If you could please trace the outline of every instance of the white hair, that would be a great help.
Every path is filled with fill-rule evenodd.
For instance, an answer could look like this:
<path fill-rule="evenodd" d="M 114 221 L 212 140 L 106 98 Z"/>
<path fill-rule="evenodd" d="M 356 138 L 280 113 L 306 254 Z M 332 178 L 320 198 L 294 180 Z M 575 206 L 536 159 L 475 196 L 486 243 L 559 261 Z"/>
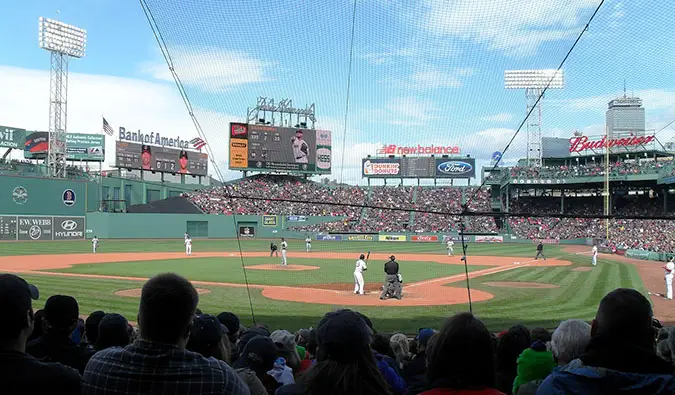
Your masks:
<path fill-rule="evenodd" d="M 410 354 L 410 350 L 408 340 L 406 335 L 399 333 L 395 333 L 397 334 L 392 335 L 389 341 L 397 361 L 401 364 Z"/>
<path fill-rule="evenodd" d="M 573 319 L 561 322 L 557 329 L 554 332 L 550 344 L 552 353 L 560 364 L 566 364 L 580 357 L 584 352 L 591 338 L 591 326 L 582 320 Z"/>

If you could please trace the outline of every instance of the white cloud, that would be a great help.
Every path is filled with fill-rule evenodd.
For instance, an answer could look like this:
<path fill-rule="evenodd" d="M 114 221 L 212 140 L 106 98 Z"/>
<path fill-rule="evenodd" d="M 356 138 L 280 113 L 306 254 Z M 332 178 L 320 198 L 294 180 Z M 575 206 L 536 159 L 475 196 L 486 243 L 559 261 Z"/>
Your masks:
<path fill-rule="evenodd" d="M 610 13 L 610 18 L 615 19 L 621 19 L 626 16 L 625 15 L 624 5 L 623 2 L 618 2 L 613 6 L 613 10 L 611 14 Z"/>
<path fill-rule="evenodd" d="M 483 117 L 482 120 L 492 122 L 500 122 L 502 123 L 511 121 L 513 118 L 513 114 L 509 113 L 500 113 L 492 115 Z"/>
<path fill-rule="evenodd" d="M 116 131 L 121 126 L 134 131 L 139 129 L 143 132 L 158 132 L 167 137 L 179 136 L 183 139 L 188 140 L 198 135 L 178 94 L 173 86 L 136 79 L 74 73 L 69 73 L 68 109 L 68 131 L 76 133 L 101 133 L 101 115 L 104 115 Z M 0 91 L 13 93 L 0 96 L 0 117 L 2 124 L 32 130 L 48 130 L 49 75 L 48 71 L 0 66 Z M 202 127 L 221 171 L 226 178 L 237 177 L 235 173 L 227 171 L 227 139 L 223 137 L 223 130 L 229 122 L 242 120 L 238 117 L 199 109 L 195 109 Z M 114 162 L 115 137 L 106 136 L 106 165 L 111 166 Z M 22 151 L 14 153 L 22 158 Z"/>
<path fill-rule="evenodd" d="M 221 92 L 236 86 L 269 81 L 266 71 L 273 63 L 254 58 L 243 52 L 225 50 L 217 48 L 208 48 L 202 49 L 198 52 L 191 48 L 177 47 L 171 49 L 171 56 L 176 71 L 182 82 L 187 86 L 194 86 L 209 92 Z M 145 62 L 140 65 L 141 72 L 149 75 L 156 79 L 173 82 L 173 78 L 167 64 L 162 59 L 154 62 Z"/>
<path fill-rule="evenodd" d="M 598 6 L 597 0 L 532 0 L 510 1 L 478 0 L 456 0 L 450 3 L 444 0 L 424 0 L 425 16 L 420 22 L 423 28 L 436 35 L 456 37 L 487 45 L 488 49 L 501 51 L 511 55 L 529 55 L 535 53 L 541 44 L 571 38 L 578 34 L 586 21 L 586 12 Z"/>
<path fill-rule="evenodd" d="M 390 63 L 395 61 L 401 58 L 410 58 L 415 57 L 420 55 L 416 49 L 408 48 L 402 48 L 387 51 L 373 52 L 366 53 L 359 56 L 361 58 L 366 60 L 371 63 L 375 65 L 382 65 L 386 63 Z"/>

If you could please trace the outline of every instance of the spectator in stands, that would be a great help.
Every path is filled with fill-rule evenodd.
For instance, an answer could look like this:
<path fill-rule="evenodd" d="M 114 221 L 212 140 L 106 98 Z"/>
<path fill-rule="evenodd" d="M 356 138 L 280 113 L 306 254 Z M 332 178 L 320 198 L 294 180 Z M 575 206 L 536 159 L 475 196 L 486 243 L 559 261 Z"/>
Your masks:
<path fill-rule="evenodd" d="M 133 330 L 129 324 L 126 318 L 119 314 L 112 313 L 110 314 L 106 314 L 100 321 L 97 331 L 97 336 L 95 342 L 95 350 L 98 351 L 113 347 L 125 347 L 130 344 Z"/>
<path fill-rule="evenodd" d="M 47 362 L 58 362 L 77 369 L 81 374 L 93 352 L 84 346 L 77 345 L 71 338 L 71 334 L 77 325 L 79 317 L 79 307 L 77 302 L 73 297 L 64 295 L 53 295 L 46 301 L 44 309 L 44 320 L 43 325 L 44 333 L 41 337 L 30 342 L 26 347 L 26 352 L 38 359 Z"/>
<path fill-rule="evenodd" d="M 405 363 L 409 362 L 411 357 L 409 345 L 408 340 L 406 335 L 398 333 L 391 336 L 390 340 L 390 345 L 394 354 L 395 358 L 398 363 L 401 370 L 402 371 Z"/>
<path fill-rule="evenodd" d="M 529 329 L 522 325 L 514 325 L 506 332 L 500 336 L 497 347 L 497 389 L 506 394 L 512 394 L 513 382 L 517 374 L 517 360 L 520 354 L 531 345 L 531 337 Z"/>
<path fill-rule="evenodd" d="M 228 363 L 230 362 L 230 355 L 231 351 L 227 345 L 229 345 L 229 340 L 227 336 L 228 329 L 215 317 L 210 315 L 198 315 L 195 319 L 191 329 L 188 342 L 186 346 L 187 350 L 198 353 L 207 358 L 212 357 Z"/>
<path fill-rule="evenodd" d="M 607 294 L 601 301 L 591 331 L 591 341 L 585 354 L 561 369 L 553 372 L 539 387 L 537 394 L 564 393 L 573 392 L 577 394 L 628 393 L 671 394 L 675 392 L 675 381 L 673 366 L 656 355 L 654 350 L 657 331 L 652 325 L 652 308 L 650 302 L 636 290 L 628 289 L 617 289 Z"/>
<path fill-rule="evenodd" d="M 34 317 L 34 326 L 33 330 L 28 339 L 28 343 L 29 342 L 38 338 L 43 335 L 43 325 L 44 311 L 45 310 L 41 309 L 35 312 Z"/>
<path fill-rule="evenodd" d="M 431 390 L 421 393 L 425 395 L 456 394 L 461 395 L 504 395 L 495 389 L 496 380 L 495 375 L 495 356 L 490 333 L 482 322 L 469 313 L 460 313 L 448 319 L 439 333 L 435 335 L 427 356 L 427 378 Z"/>
<path fill-rule="evenodd" d="M 199 298 L 195 289 L 189 281 L 175 274 L 168 273 L 155 276 L 144 284 L 141 295 L 138 319 L 140 338 L 126 348 L 111 348 L 99 352 L 91 359 L 84 373 L 82 383 L 84 395 L 97 394 L 150 394 L 163 393 L 176 395 L 202 393 L 207 394 L 249 395 L 249 390 L 229 366 L 225 362 L 210 358 L 206 358 L 196 353 L 185 350 Z"/>
<path fill-rule="evenodd" d="M 427 328 L 421 329 L 415 339 L 417 351 L 411 361 L 406 364 L 403 369 L 403 377 L 408 385 L 409 392 L 415 393 L 419 393 L 426 389 L 427 385 L 426 377 L 427 369 L 427 350 L 428 342 L 434 334 L 434 330 Z"/>
<path fill-rule="evenodd" d="M 298 371 L 300 366 L 300 359 L 297 350 L 294 335 L 285 330 L 277 330 L 271 333 L 270 337 L 278 348 L 279 352 L 279 357 L 275 361 L 273 369 L 267 373 L 271 375 L 280 383 L 284 385 L 294 383 L 294 373 Z"/>
<path fill-rule="evenodd" d="M 252 395 L 260 395 L 273 394 L 280 385 L 274 378 L 266 372 L 271 371 L 278 354 L 278 348 L 270 338 L 266 336 L 257 335 L 248 340 L 243 349 L 241 354 L 233 366 L 236 372 L 245 384 L 247 384 Z"/>
<path fill-rule="evenodd" d="M 553 355 L 559 366 L 563 366 L 576 359 L 582 356 L 591 339 L 591 326 L 587 323 L 581 320 L 567 320 L 560 323 L 554 332 L 552 336 L 550 345 Z"/>
<path fill-rule="evenodd" d="M 90 350 L 93 350 L 97 339 L 99 325 L 103 317 L 106 315 L 105 312 L 99 310 L 93 312 L 89 315 L 85 321 L 85 338 L 87 346 Z"/>
<path fill-rule="evenodd" d="M 547 329 L 539 327 L 531 329 L 531 338 L 532 342 L 536 342 L 538 341 L 543 343 L 547 343 L 551 341 L 551 334 Z"/>
<path fill-rule="evenodd" d="M 34 325 L 34 318 L 32 306 L 32 300 L 38 299 L 39 293 L 36 287 L 27 283 L 20 277 L 10 274 L 0 274 L 0 315 L 2 319 L 0 326 L 0 392 L 4 395 L 43 394 L 56 393 L 77 395 L 80 391 L 80 375 L 76 370 L 58 363 L 43 363 L 25 353 L 26 344 Z"/>
<path fill-rule="evenodd" d="M 672 364 L 673 364 L 672 356 L 671 352 L 670 343 L 666 340 L 662 340 L 657 342 L 656 353 L 659 357 Z"/>
<path fill-rule="evenodd" d="M 236 344 L 239 337 L 241 324 L 238 316 L 233 313 L 229 312 L 221 312 L 217 317 L 221 324 L 225 326 L 227 330 L 227 336 L 231 344 Z"/>
<path fill-rule="evenodd" d="M 512 393 L 519 395 L 534 395 L 538 386 L 551 372 L 555 365 L 553 355 L 547 348 L 546 343 L 539 341 L 535 341 L 530 348 L 524 350 L 518 358 L 517 363 L 517 375 L 514 381 Z M 524 385 L 532 383 L 532 386 L 525 387 Z"/>
<path fill-rule="evenodd" d="M 387 395 L 391 394 L 388 386 L 377 366 L 369 346 L 370 342 L 369 328 L 359 314 L 349 310 L 340 311 L 327 313 L 319 323 L 317 329 L 318 346 L 317 351 L 317 363 L 304 375 L 300 379 L 298 383 L 280 388 L 276 395 L 304 394 L 309 395 L 341 395 L 345 394 L 366 395 Z"/>

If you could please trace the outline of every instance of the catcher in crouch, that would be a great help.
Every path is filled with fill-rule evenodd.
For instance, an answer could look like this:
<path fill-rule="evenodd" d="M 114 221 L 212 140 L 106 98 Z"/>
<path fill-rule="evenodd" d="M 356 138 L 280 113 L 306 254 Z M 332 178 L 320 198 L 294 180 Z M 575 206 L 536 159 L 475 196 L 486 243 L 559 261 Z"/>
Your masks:
<path fill-rule="evenodd" d="M 389 261 L 384 266 L 384 270 L 386 274 L 386 278 L 380 298 L 382 300 L 390 298 L 395 298 L 400 300 L 402 295 L 402 277 L 399 272 L 399 265 L 394 255 L 391 255 Z"/>

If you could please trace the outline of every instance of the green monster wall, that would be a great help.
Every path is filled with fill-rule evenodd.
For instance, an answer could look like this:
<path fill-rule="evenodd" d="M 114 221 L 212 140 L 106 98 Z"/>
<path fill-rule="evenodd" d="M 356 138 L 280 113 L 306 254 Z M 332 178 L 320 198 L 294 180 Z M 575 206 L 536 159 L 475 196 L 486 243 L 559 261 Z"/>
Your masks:
<path fill-rule="evenodd" d="M 91 206 L 95 210 L 98 206 L 98 188 L 87 182 L 66 179 L 60 180 L 28 177 L 0 176 L 0 214 L 41 215 L 84 216 Z M 72 190 L 72 194 L 67 192 Z"/>

